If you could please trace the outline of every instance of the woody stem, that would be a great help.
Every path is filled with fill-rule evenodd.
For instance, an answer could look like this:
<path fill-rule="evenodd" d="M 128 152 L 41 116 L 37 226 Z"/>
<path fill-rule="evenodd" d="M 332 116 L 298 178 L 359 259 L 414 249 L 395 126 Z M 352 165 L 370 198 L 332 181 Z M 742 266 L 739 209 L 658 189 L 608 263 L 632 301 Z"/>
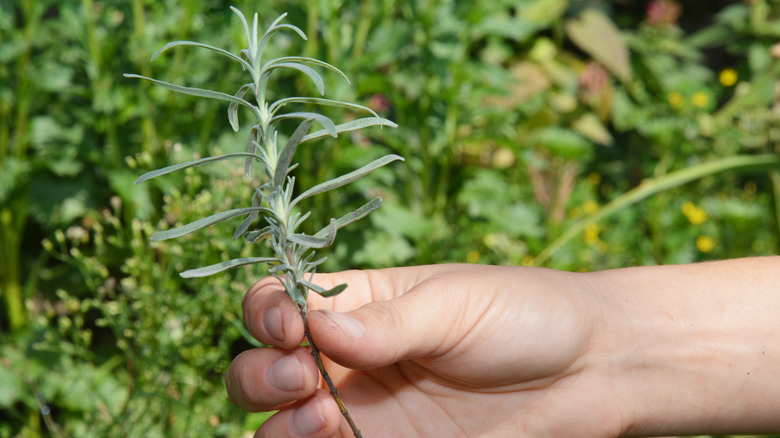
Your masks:
<path fill-rule="evenodd" d="M 342 414 L 348 423 L 355 437 L 356 438 L 362 438 L 362 434 L 351 417 L 340 396 L 336 387 L 330 377 L 324 366 L 320 353 L 313 340 L 310 332 L 307 317 L 307 309 L 300 309 L 300 313 L 304 324 L 305 335 L 310 346 L 312 355 L 315 359 L 319 370 L 328 387 L 331 395 L 336 402 Z"/>

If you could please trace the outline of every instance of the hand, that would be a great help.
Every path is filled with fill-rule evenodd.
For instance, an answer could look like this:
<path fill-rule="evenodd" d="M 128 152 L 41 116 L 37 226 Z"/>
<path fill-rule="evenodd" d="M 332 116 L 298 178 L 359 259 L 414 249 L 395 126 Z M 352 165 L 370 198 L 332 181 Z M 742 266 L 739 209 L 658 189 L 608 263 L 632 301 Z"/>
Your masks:
<path fill-rule="evenodd" d="M 338 297 L 325 299 L 311 293 L 309 323 L 314 341 L 326 358 L 324 363 L 354 420 L 366 437 L 545 437 L 568 436 L 593 437 L 616 436 L 626 427 L 625 396 L 614 388 L 596 344 L 603 309 L 599 297 L 584 275 L 543 269 L 470 265 L 442 265 L 316 275 L 314 282 L 326 288 L 346 282 L 350 287 Z M 258 437 L 347 437 L 352 435 L 334 400 L 322 389 L 316 363 L 306 348 L 298 347 L 304 338 L 302 319 L 276 279 L 266 278 L 252 287 L 243 300 L 244 320 L 250 332 L 260 341 L 278 348 L 252 349 L 237 356 L 225 375 L 230 400 L 248 411 L 280 410 L 258 430 Z"/>

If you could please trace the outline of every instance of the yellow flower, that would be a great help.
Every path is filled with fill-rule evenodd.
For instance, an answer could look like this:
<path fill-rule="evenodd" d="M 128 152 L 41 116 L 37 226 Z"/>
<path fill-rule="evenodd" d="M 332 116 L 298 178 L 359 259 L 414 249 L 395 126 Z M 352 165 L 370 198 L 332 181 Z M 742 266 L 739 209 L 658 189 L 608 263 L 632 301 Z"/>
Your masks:
<path fill-rule="evenodd" d="M 703 108 L 707 105 L 709 101 L 709 97 L 706 93 L 702 91 L 698 91 L 691 96 L 691 101 L 696 107 Z"/>
<path fill-rule="evenodd" d="M 479 252 L 475 250 L 471 250 L 473 251 L 468 252 L 466 258 L 467 262 L 470 263 L 474 263 L 478 262 L 481 256 Z"/>
<path fill-rule="evenodd" d="M 696 243 L 697 249 L 703 253 L 709 253 L 714 249 L 715 245 L 715 241 L 710 237 L 701 235 L 696 239 Z"/>
<path fill-rule="evenodd" d="M 599 207 L 597 202 L 591 200 L 586 202 L 585 202 L 582 207 L 584 212 L 589 215 L 593 214 L 597 211 Z"/>
<path fill-rule="evenodd" d="M 684 103 L 685 100 L 682 94 L 678 92 L 671 92 L 667 97 L 668 102 L 670 106 L 676 109 L 678 109 L 682 107 Z"/>
<path fill-rule="evenodd" d="M 599 236 L 600 230 L 599 226 L 595 224 L 590 224 L 586 226 L 583 237 L 585 242 L 590 245 L 596 245 L 600 240 Z"/>
<path fill-rule="evenodd" d="M 734 85 L 738 81 L 738 76 L 736 72 L 733 68 L 726 68 L 720 72 L 718 77 L 719 81 L 722 85 L 726 87 L 730 87 Z"/>
<path fill-rule="evenodd" d="M 707 212 L 703 209 L 689 201 L 684 203 L 681 207 L 681 211 L 692 224 L 698 225 L 706 221 L 708 217 Z"/>

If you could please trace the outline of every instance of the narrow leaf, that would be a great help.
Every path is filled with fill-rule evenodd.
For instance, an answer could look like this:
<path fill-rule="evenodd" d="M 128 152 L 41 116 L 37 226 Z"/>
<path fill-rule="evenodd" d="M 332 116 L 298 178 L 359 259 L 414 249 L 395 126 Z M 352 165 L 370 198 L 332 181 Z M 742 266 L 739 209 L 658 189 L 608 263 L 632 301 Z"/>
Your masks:
<path fill-rule="evenodd" d="M 304 192 L 292 201 L 290 209 L 300 201 L 309 197 L 334 189 L 338 188 L 355 181 L 360 178 L 381 167 L 394 161 L 399 160 L 403 161 L 404 159 L 398 155 L 390 154 L 376 160 L 354 171 L 331 180 L 317 185 Z"/>
<path fill-rule="evenodd" d="M 246 242 L 250 244 L 256 243 L 270 236 L 271 226 L 267 226 L 262 229 L 246 232 L 243 237 Z"/>
<path fill-rule="evenodd" d="M 274 123 L 280 120 L 294 118 L 313 119 L 322 125 L 330 136 L 335 137 L 337 136 L 336 124 L 329 118 L 320 114 L 311 112 L 294 112 L 292 113 L 288 113 L 275 116 L 271 119 L 271 123 Z"/>
<path fill-rule="evenodd" d="M 327 290 L 320 286 L 311 282 L 301 279 L 303 280 L 299 280 L 299 284 L 300 284 L 324 297 L 331 297 L 336 295 L 342 292 L 347 288 L 347 284 L 340 284 L 331 289 Z"/>
<path fill-rule="evenodd" d="M 249 28 L 248 24 L 245 17 L 242 12 L 241 12 L 236 8 L 230 5 L 230 9 L 239 17 L 243 27 L 245 34 L 246 40 L 251 52 L 254 52 L 252 44 L 252 39 Z"/>
<path fill-rule="evenodd" d="M 343 132 L 348 132 L 358 130 L 372 126 L 386 126 L 394 128 L 398 126 L 391 121 L 380 117 L 367 117 L 354 120 L 341 124 L 335 126 L 335 130 L 339 134 Z M 319 139 L 328 136 L 332 136 L 332 134 L 326 130 L 323 129 L 309 134 L 304 137 L 301 142 L 302 143 Z"/>
<path fill-rule="evenodd" d="M 184 94 L 232 102 L 248 107 L 259 117 L 258 111 L 256 107 L 247 101 L 222 92 L 178 85 L 135 74 L 124 74 L 125 77 L 130 78 L 137 78 L 147 80 L 165 88 Z"/>
<path fill-rule="evenodd" d="M 261 90 L 265 90 L 265 84 L 272 69 L 281 68 L 288 68 L 300 71 L 309 77 L 314 83 L 318 91 L 321 95 L 324 94 L 324 81 L 317 71 L 303 64 L 292 62 L 285 62 L 277 63 L 275 59 L 267 63 L 261 70 L 259 74 L 263 85 Z"/>
<path fill-rule="evenodd" d="M 259 135 L 259 125 L 254 125 L 251 129 L 247 149 L 247 153 L 254 154 L 257 150 L 256 146 Z M 253 180 L 253 163 L 252 158 L 248 157 L 245 161 L 245 177 L 249 180 Z"/>
<path fill-rule="evenodd" d="M 382 203 L 382 197 L 376 197 L 356 210 L 343 216 L 335 221 L 338 229 L 340 229 L 356 221 L 361 219 L 380 207 Z M 328 231 L 328 227 L 325 227 L 313 235 L 316 237 L 324 237 Z"/>
<path fill-rule="evenodd" d="M 328 246 L 329 238 L 325 237 L 317 237 L 304 234 L 296 234 L 287 235 L 288 240 L 308 248 L 314 248 L 319 249 Z"/>
<path fill-rule="evenodd" d="M 202 43 L 190 41 L 174 41 L 166 44 L 152 55 L 151 60 L 152 62 L 161 54 L 171 48 L 178 46 L 194 46 L 208 49 L 218 53 L 240 63 L 244 69 L 252 71 L 251 65 L 246 61 L 240 57 L 228 51 L 218 47 Z"/>
<path fill-rule="evenodd" d="M 373 110 L 365 106 L 357 104 L 321 98 L 311 97 L 292 97 L 278 100 L 269 107 L 269 111 L 272 115 L 275 114 L 278 109 L 285 105 L 292 103 L 302 103 L 345 108 L 369 112 L 376 117 L 379 117 Z"/>
<path fill-rule="evenodd" d="M 133 184 L 137 184 L 159 176 L 165 175 L 170 173 L 192 167 L 208 164 L 226 159 L 238 157 L 247 157 L 247 160 L 258 159 L 262 159 L 259 155 L 252 153 L 248 153 L 238 152 L 203 158 L 185 163 L 180 163 L 151 171 L 140 176 Z"/>
<path fill-rule="evenodd" d="M 248 257 L 246 258 L 238 258 L 208 266 L 189 270 L 180 273 L 180 276 L 184 278 L 191 278 L 209 276 L 229 269 L 247 265 L 259 263 L 278 262 L 278 258 L 264 257 Z"/>
<path fill-rule="evenodd" d="M 288 236 L 288 240 L 306 247 L 318 249 L 330 246 L 334 243 L 336 234 L 338 229 L 336 219 L 331 219 L 329 224 L 321 235 L 317 236 L 312 236 L 304 234 L 293 234 Z"/>
<path fill-rule="evenodd" d="M 314 119 L 309 118 L 301 122 L 279 154 L 273 180 L 274 187 L 281 187 L 288 173 L 292 158 L 296 150 L 297 146 L 308 131 Z"/>
<path fill-rule="evenodd" d="M 246 208 L 232 209 L 212 215 L 173 229 L 158 232 L 151 236 L 151 241 L 161 241 L 182 236 L 190 233 L 210 226 L 228 219 L 256 211 L 265 210 L 269 210 L 264 207 L 248 207 Z"/>
<path fill-rule="evenodd" d="M 269 269 L 269 273 L 274 274 L 280 271 L 293 271 L 293 268 L 289 265 L 285 263 L 281 263 L 281 264 L 273 266 Z"/>
<path fill-rule="evenodd" d="M 233 241 L 235 241 L 247 231 L 249 227 L 259 214 L 259 211 L 256 211 L 249 214 L 245 219 L 236 229 L 233 236 Z M 262 191 L 256 188 L 253 198 L 252 203 L 252 207 L 259 207 L 262 203 Z"/>
<path fill-rule="evenodd" d="M 340 70 L 336 67 L 328 63 L 314 58 L 297 56 L 289 56 L 275 59 L 276 62 L 286 62 L 307 63 L 316 65 L 324 68 L 336 73 L 349 84 L 350 82 L 348 77 Z"/>
<path fill-rule="evenodd" d="M 228 108 L 228 118 L 232 128 L 235 132 L 239 132 L 239 123 L 237 109 L 238 111 L 238 104 L 235 102 L 230 102 Z M 243 96 L 250 90 L 254 90 L 254 84 L 248 83 L 241 86 L 234 96 L 239 99 L 243 99 Z"/>
<path fill-rule="evenodd" d="M 344 291 L 347 287 L 348 285 L 344 283 L 345 284 L 340 284 L 331 289 L 318 293 L 325 298 L 332 297 L 339 294 Z"/>
<path fill-rule="evenodd" d="M 264 34 L 261 40 L 257 49 L 257 55 L 260 59 L 265 46 L 272 35 L 274 33 L 279 30 L 284 29 L 289 29 L 295 31 L 305 42 L 307 39 L 307 37 L 303 31 L 297 27 L 293 25 L 283 24 L 285 25 L 277 25 L 281 20 L 287 16 L 287 13 L 283 13 L 271 24 Z"/>

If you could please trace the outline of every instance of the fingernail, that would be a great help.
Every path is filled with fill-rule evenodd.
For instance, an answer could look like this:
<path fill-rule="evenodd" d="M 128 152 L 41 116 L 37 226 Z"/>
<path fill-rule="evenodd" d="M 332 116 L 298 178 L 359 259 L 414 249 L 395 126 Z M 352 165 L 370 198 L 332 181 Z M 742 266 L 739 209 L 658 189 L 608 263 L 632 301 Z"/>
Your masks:
<path fill-rule="evenodd" d="M 298 435 L 303 436 L 310 435 L 324 428 L 326 425 L 325 419 L 318 398 L 313 398 L 304 404 L 293 413 L 291 417 L 293 431 Z"/>
<path fill-rule="evenodd" d="M 281 358 L 274 363 L 269 369 L 267 376 L 269 384 L 280 391 L 301 391 L 304 385 L 303 380 L 303 367 L 296 355 L 289 355 Z"/>
<path fill-rule="evenodd" d="M 284 330 L 281 310 L 279 306 L 274 306 L 265 313 L 264 324 L 265 328 L 268 334 L 276 340 L 280 342 L 284 342 Z"/>
<path fill-rule="evenodd" d="M 325 310 L 321 312 L 328 319 L 347 336 L 356 339 L 360 338 L 365 334 L 366 329 L 362 322 L 355 318 L 347 314 Z"/>

